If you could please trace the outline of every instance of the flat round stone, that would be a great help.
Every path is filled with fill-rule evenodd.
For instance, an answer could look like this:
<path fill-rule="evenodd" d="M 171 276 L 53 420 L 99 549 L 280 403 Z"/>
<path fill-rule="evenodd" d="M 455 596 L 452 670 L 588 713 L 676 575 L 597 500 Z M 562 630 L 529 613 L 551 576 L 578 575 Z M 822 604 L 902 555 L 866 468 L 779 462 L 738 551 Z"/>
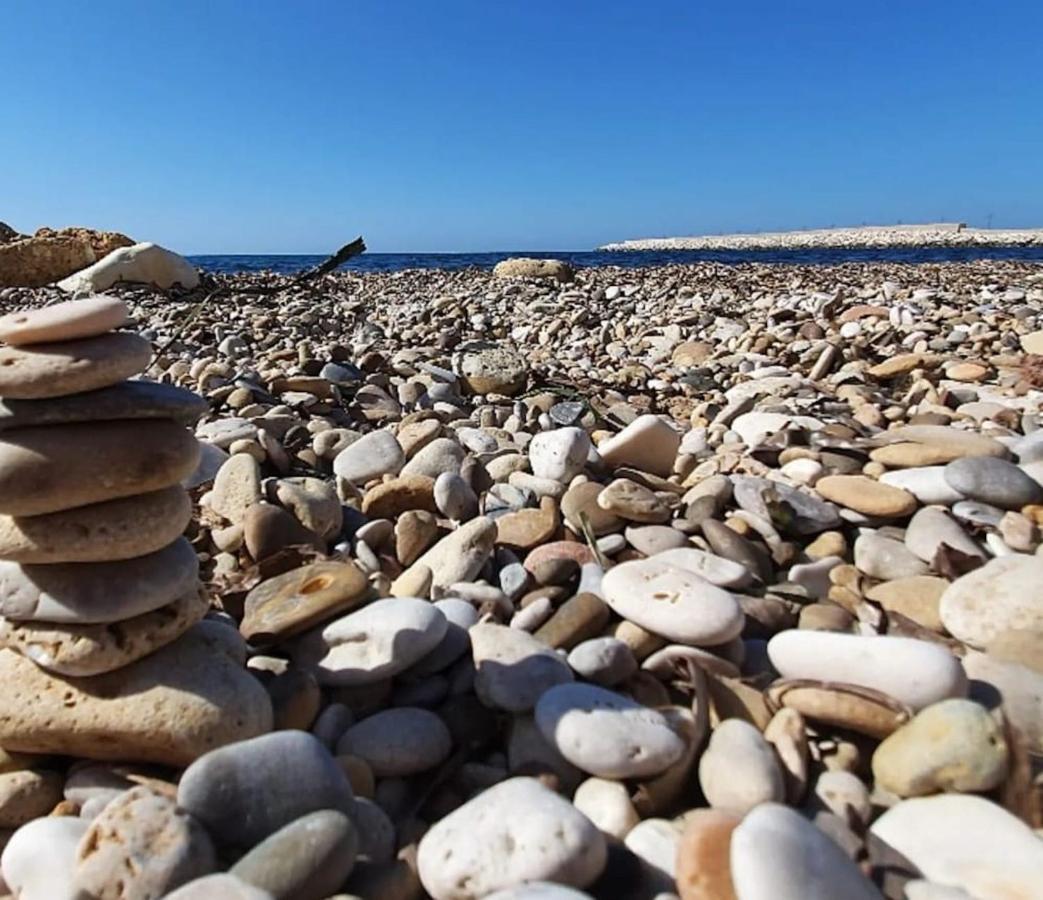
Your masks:
<path fill-rule="evenodd" d="M 700 646 L 710 646 L 725 643 L 738 635 L 743 628 L 744 616 L 741 607 L 732 595 L 690 571 L 659 561 L 657 556 L 648 559 L 626 562 L 614 567 L 605 574 L 602 584 L 605 602 L 619 615 L 654 633 L 679 643 Z"/>
<path fill-rule="evenodd" d="M 176 639 L 204 617 L 209 608 L 209 602 L 201 589 L 197 588 L 161 608 L 122 621 L 91 625 L 30 622 L 16 622 L 0 617 L 0 646 L 16 651 L 46 670 L 63 675 L 78 677 L 97 675 L 119 669 L 151 653 Z"/>
<path fill-rule="evenodd" d="M 365 575 L 354 563 L 329 561 L 310 564 L 263 581 L 247 594 L 244 605 L 244 615 L 239 629 L 245 639 L 256 645 L 270 644 L 305 630 L 335 615 L 358 606 L 366 598 L 368 585 Z"/>
<path fill-rule="evenodd" d="M 15 428 L 83 422 L 152 419 L 169 419 L 183 425 L 192 425 L 210 409 L 205 399 L 192 392 L 176 386 L 148 381 L 126 381 L 85 393 L 37 400 L 0 399 L 0 432 Z"/>
<path fill-rule="evenodd" d="M 0 317 L 0 341 L 15 346 L 72 340 L 96 336 L 123 326 L 128 321 L 129 309 L 122 300 L 113 296 L 101 294 L 67 301 L 40 308 L 11 313 Z"/>
<path fill-rule="evenodd" d="M 136 558 L 111 562 L 26 565 L 4 560 L 0 561 L 0 615 L 11 621 L 33 621 L 72 624 L 89 624 L 113 622 L 131 618 L 161 607 L 186 594 L 197 583 L 199 568 L 198 556 L 185 538 L 178 538 L 160 550 Z"/>
<path fill-rule="evenodd" d="M 114 332 L 100 336 L 67 342 L 35 344 L 25 348 L 0 347 L 0 397 L 19 399 L 38 399 L 74 394 L 106 387 L 142 372 L 148 366 L 152 353 L 151 343 L 140 336 L 127 332 Z"/>
<path fill-rule="evenodd" d="M 14 517 L 0 514 L 0 558 L 22 563 L 100 562 L 135 558 L 159 550 L 182 535 L 191 518 L 192 504 L 188 495 L 179 485 L 158 491 L 32 517 Z"/>
<path fill-rule="evenodd" d="M 195 470 L 200 456 L 199 443 L 186 428 L 171 421 L 156 420 L 144 422 L 123 421 L 70 424 L 7 430 L 0 441 L 0 512 L 15 516 L 34 516 L 159 490 L 178 484 Z"/>
<path fill-rule="evenodd" d="M 570 762 L 582 770 L 599 777 L 617 779 L 650 777 L 663 771 L 683 756 L 686 744 L 672 729 L 668 720 L 661 713 L 614 692 L 591 684 L 573 683 L 556 685 L 543 693 L 535 707 L 535 721 L 542 735 Z"/>
<path fill-rule="evenodd" d="M 988 456 L 1006 459 L 1011 453 L 1005 445 L 994 439 L 973 431 L 968 431 L 941 425 L 907 425 L 884 432 L 876 437 L 884 446 L 871 452 L 870 457 L 892 467 L 914 467 L 947 463 L 958 458 Z"/>

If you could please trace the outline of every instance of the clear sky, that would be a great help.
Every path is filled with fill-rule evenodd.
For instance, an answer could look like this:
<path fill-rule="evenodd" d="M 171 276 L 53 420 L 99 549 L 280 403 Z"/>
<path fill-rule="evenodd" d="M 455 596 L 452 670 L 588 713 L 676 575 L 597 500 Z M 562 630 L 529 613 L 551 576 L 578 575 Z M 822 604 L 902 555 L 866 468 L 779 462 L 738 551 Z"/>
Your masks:
<path fill-rule="evenodd" d="M 425 0 L 134 0 L 1 0 L 0 5 L 0 219 L 25 232 L 41 225 L 79 224 L 121 230 L 186 253 L 328 252 L 360 233 L 374 251 L 581 249 L 622 238 L 871 223 L 954 220 L 998 226 L 1043 226 L 1043 0 L 730 0 Z"/>

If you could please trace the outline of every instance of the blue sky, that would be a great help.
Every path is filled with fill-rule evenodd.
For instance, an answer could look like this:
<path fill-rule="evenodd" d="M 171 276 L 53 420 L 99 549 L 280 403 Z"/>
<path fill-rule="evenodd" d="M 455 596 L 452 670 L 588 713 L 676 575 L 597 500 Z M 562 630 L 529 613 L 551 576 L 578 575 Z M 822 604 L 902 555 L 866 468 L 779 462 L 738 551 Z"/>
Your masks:
<path fill-rule="evenodd" d="M 621 238 L 943 219 L 998 226 L 1043 225 L 1043 1 L 886 0 L 862 3 L 833 0 L 646 0 L 642 3 L 607 0 L 455 0 L 356 2 L 345 0 L 190 0 L 147 2 L 5 0 L 0 6 L 0 56 L 4 71 L 0 108 L 0 219 L 21 230 L 67 223 L 112 228 L 186 252 L 327 252 L 360 233 L 374 251 L 581 249 Z"/>

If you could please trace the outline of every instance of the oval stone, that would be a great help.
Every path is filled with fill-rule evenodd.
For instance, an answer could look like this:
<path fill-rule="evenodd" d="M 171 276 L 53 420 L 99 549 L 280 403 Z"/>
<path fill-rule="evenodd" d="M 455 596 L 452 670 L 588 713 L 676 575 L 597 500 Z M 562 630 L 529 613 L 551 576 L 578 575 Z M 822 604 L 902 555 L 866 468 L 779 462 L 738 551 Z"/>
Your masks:
<path fill-rule="evenodd" d="M 946 482 L 965 497 L 1005 509 L 1018 509 L 1026 505 L 1040 502 L 1043 498 L 1043 487 L 1020 468 L 1007 460 L 990 457 L 969 457 L 951 462 L 944 469 Z"/>
<path fill-rule="evenodd" d="M 648 559 L 622 563 L 606 572 L 602 584 L 604 599 L 618 615 L 670 640 L 698 646 L 710 646 L 727 642 L 742 632 L 744 621 L 742 609 L 732 595 L 690 571 L 659 561 L 658 556 Z"/>
<path fill-rule="evenodd" d="M 732 834 L 741 821 L 741 817 L 720 810 L 708 809 L 697 809 L 685 815 L 685 828 L 678 847 L 676 867 L 676 881 L 680 900 L 736 900 L 730 866 L 730 847 Z"/>
<path fill-rule="evenodd" d="M 1015 899 L 1040 897 L 1040 874 L 1043 870 L 1043 843 L 1027 825 L 1001 807 L 981 797 L 950 794 L 905 800 L 885 812 L 869 829 L 873 834 L 909 860 L 929 881 L 964 889 L 972 897 Z"/>
<path fill-rule="evenodd" d="M 883 741 L 872 755 L 872 767 L 877 785 L 900 797 L 920 796 L 941 791 L 982 792 L 992 790 L 1006 778 L 1009 752 L 1001 727 L 985 708 L 971 700 L 949 699 L 927 707 Z"/>
<path fill-rule="evenodd" d="M 354 802 L 351 787 L 340 766 L 321 742 L 312 735 L 300 731 L 288 730 L 265 735 L 216 749 L 199 758 L 185 770 L 178 785 L 177 804 L 200 820 L 220 847 L 248 849 L 294 820 L 322 809 L 333 809 L 350 816 Z"/>
<path fill-rule="evenodd" d="M 867 516 L 887 518 L 909 515 L 917 509 L 917 498 L 902 488 L 879 482 L 862 475 L 831 475 L 819 479 L 815 485 L 815 490 L 826 499 Z"/>
<path fill-rule="evenodd" d="M 108 387 L 85 393 L 39 400 L 0 400 L 0 432 L 15 428 L 94 421 L 169 419 L 183 425 L 192 425 L 210 409 L 205 399 L 192 392 L 176 386 L 141 380 L 120 382 Z"/>
<path fill-rule="evenodd" d="M 80 393 L 109 386 L 144 371 L 152 357 L 151 343 L 138 335 L 126 332 L 113 332 L 104 335 L 72 341 L 35 344 L 28 347 L 0 347 L 0 397 L 18 399 L 39 399 Z"/>
<path fill-rule="evenodd" d="M 514 713 L 530 711 L 544 692 L 553 687 L 573 680 L 573 675 L 564 659 L 532 635 L 518 629 L 492 623 L 479 623 L 470 629 L 473 661 L 475 666 L 474 689 L 479 699 L 485 706 Z"/>
<path fill-rule="evenodd" d="M 123 561 L 42 565 L 23 565 L 8 561 L 0 561 L 0 615 L 12 621 L 37 621 L 73 624 L 107 623 L 131 618 L 164 606 L 191 590 L 197 584 L 199 568 L 198 558 L 190 543 L 183 537 L 165 547 L 146 555 Z"/>
<path fill-rule="evenodd" d="M 531 881 L 545 880 L 581 888 L 591 884 L 601 873 L 608 855 L 603 834 L 567 801 L 532 778 L 518 776 L 491 787 L 433 825 L 421 839 L 416 857 L 421 883 L 434 900 L 468 900 Z"/>
<path fill-rule="evenodd" d="M 0 340 L 12 346 L 53 342 L 67 341 L 99 335 L 123 326 L 128 321 L 129 311 L 127 306 L 119 297 L 103 294 L 99 294 L 67 301 L 40 308 L 11 313 L 0 317 Z"/>
<path fill-rule="evenodd" d="M 414 598 L 397 597 L 379 600 L 300 638 L 292 651 L 299 662 L 307 668 L 314 667 L 321 684 L 348 686 L 372 684 L 386 679 L 407 669 L 431 651 L 443 638 L 448 626 L 444 615 L 430 602 Z"/>
<path fill-rule="evenodd" d="M 358 606 L 367 597 L 368 585 L 365 575 L 354 563 L 329 561 L 310 564 L 268 579 L 250 590 L 244 601 L 244 616 L 239 629 L 246 640 L 259 646 L 270 644 L 305 630 L 337 614 Z"/>
<path fill-rule="evenodd" d="M 969 556 L 984 559 L 985 555 L 978 545 L 948 513 L 937 508 L 927 507 L 921 509 L 914 514 L 906 528 L 905 545 L 915 555 L 926 562 L 931 563 L 943 545 Z"/>
<path fill-rule="evenodd" d="M 629 645 L 615 637 L 599 637 L 582 642 L 572 649 L 567 658 L 569 666 L 584 679 L 609 688 L 631 677 L 639 666 Z"/>
<path fill-rule="evenodd" d="M 0 829 L 16 828 L 35 818 L 48 815 L 62 799 L 64 777 L 60 773 L 31 769 L 24 769 L 0 773 Z"/>
<path fill-rule="evenodd" d="M 566 483 L 582 471 L 591 448 L 591 443 L 588 435 L 582 428 L 567 427 L 539 433 L 531 441 L 528 449 L 530 462 L 533 474 L 539 477 Z"/>
<path fill-rule="evenodd" d="M 208 874 L 216 868 L 215 851 L 209 835 L 199 822 L 178 807 L 173 799 L 145 786 L 138 786 L 119 795 L 104 807 L 81 840 L 76 853 L 75 885 L 89 897 L 110 897 L 112 885 L 120 884 L 119 897 L 161 897 L 184 883 Z"/>
<path fill-rule="evenodd" d="M 429 770 L 441 764 L 448 756 L 452 748 L 452 740 L 448 728 L 437 715 L 425 709 L 410 707 L 398 707 L 379 712 L 348 728 L 337 744 L 337 754 L 350 754 L 366 761 L 376 777 L 405 777 Z"/>
<path fill-rule="evenodd" d="M 736 895 L 744 900 L 880 900 L 880 893 L 834 841 L 796 811 L 775 803 L 765 803 L 750 812 L 731 834 L 730 848 L 731 872 Z"/>
<path fill-rule="evenodd" d="M 718 724 L 711 734 L 709 743 L 699 760 L 698 772 L 700 786 L 711 807 L 743 815 L 759 804 L 769 802 L 782 802 L 785 798 L 785 786 L 781 769 L 771 746 L 756 727 L 740 719 L 726 719 Z"/>
<path fill-rule="evenodd" d="M 182 535 L 191 518 L 192 506 L 189 496 L 179 485 L 162 490 L 32 517 L 14 517 L 0 514 L 0 558 L 21 563 L 99 562 L 128 559 L 146 555 L 167 546 Z"/>
<path fill-rule="evenodd" d="M 542 735 L 571 763 L 586 772 L 604 778 L 640 778 L 659 774 L 679 759 L 685 751 L 684 741 L 672 729 L 668 720 L 659 712 L 641 705 L 619 694 L 594 685 L 574 683 L 552 687 L 541 696 L 535 708 L 535 721 Z"/>
<path fill-rule="evenodd" d="M 641 821 L 630 798 L 626 785 L 619 781 L 591 777 L 578 786 L 573 796 L 573 804 L 608 836 L 621 840 L 625 837 L 627 833 Z"/>
<path fill-rule="evenodd" d="M 992 559 L 981 567 L 953 581 L 941 596 L 940 616 L 947 630 L 956 638 L 977 647 L 983 647 L 991 640 L 1004 632 L 1014 630 L 1043 632 L 1043 558 L 1018 554 Z"/>
<path fill-rule="evenodd" d="M 748 568 L 742 564 L 694 547 L 684 547 L 662 551 L 653 557 L 659 562 L 669 564 L 694 573 L 714 585 L 724 588 L 740 588 L 749 584 L 754 577 Z"/>
<path fill-rule="evenodd" d="M 397 474 L 405 463 L 405 455 L 400 444 L 390 431 L 378 430 L 365 435 L 349 445 L 337 455 L 333 463 L 334 474 L 352 483 L 362 484 L 385 474 Z"/>
<path fill-rule="evenodd" d="M 73 878 L 77 847 L 82 837 L 91 825 L 86 819 L 69 816 L 53 816 L 35 819 L 20 828 L 11 836 L 0 858 L 0 867 L 6 887 L 22 900 L 56 900 L 77 896 Z"/>
<path fill-rule="evenodd" d="M 244 856 L 229 870 L 230 874 L 276 897 L 298 900 L 322 900 L 337 893 L 353 869 L 358 851 L 359 837 L 350 818 L 337 810 L 327 809 L 308 814 L 289 823 L 266 838 Z"/>
<path fill-rule="evenodd" d="M 177 423 L 156 421 L 84 423 L 7 430 L 0 442 L 0 512 L 16 516 L 33 516 L 158 490 L 177 484 L 195 470 L 200 456 L 199 443 L 187 429 Z"/>
<path fill-rule="evenodd" d="M 773 666 L 784 677 L 857 685 L 879 691 L 911 707 L 915 711 L 945 698 L 964 696 L 967 690 L 967 679 L 960 664 L 944 646 L 911 638 L 884 636 L 863 636 L 821 631 L 789 630 L 778 634 L 769 641 L 767 651 Z"/>

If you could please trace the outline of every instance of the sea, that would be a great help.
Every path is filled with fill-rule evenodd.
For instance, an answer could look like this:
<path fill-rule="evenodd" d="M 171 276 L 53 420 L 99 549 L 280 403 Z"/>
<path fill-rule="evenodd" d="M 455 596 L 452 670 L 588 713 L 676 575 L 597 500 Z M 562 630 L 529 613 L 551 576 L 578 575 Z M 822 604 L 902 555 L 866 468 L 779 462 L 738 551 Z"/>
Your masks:
<path fill-rule="evenodd" d="M 1043 262 L 1043 246 L 1003 247 L 977 247 L 819 248 L 815 249 L 630 251 L 510 251 L 471 253 L 367 253 L 349 260 L 341 269 L 368 272 L 391 272 L 412 269 L 440 269 L 457 270 L 472 267 L 490 269 L 498 262 L 509 257 L 530 256 L 567 260 L 577 267 L 616 266 L 627 268 L 708 262 L 727 264 L 758 263 L 783 263 L 807 265 L 831 265 L 862 262 L 921 263 L 962 262 L 978 260 L 1008 260 Z M 215 273 L 238 273 L 268 271 L 280 274 L 294 274 L 318 265 L 328 257 L 321 255 L 197 255 L 188 257 L 198 268 Z"/>

